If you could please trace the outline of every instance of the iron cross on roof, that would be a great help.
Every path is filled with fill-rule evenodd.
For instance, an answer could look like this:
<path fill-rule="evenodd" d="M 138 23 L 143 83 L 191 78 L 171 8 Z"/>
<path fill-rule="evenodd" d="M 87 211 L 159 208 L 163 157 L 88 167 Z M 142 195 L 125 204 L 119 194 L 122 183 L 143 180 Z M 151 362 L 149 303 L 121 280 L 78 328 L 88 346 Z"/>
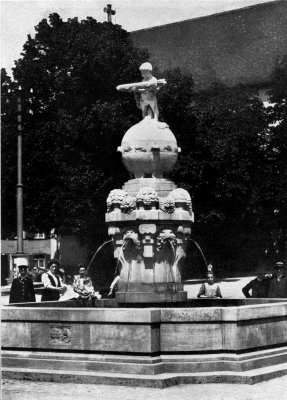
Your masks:
<path fill-rule="evenodd" d="M 111 4 L 107 4 L 107 8 L 106 6 L 103 11 L 106 13 L 107 13 L 107 20 L 108 22 L 112 22 L 112 15 L 115 15 L 116 11 L 114 10 L 112 10 L 112 6 Z"/>

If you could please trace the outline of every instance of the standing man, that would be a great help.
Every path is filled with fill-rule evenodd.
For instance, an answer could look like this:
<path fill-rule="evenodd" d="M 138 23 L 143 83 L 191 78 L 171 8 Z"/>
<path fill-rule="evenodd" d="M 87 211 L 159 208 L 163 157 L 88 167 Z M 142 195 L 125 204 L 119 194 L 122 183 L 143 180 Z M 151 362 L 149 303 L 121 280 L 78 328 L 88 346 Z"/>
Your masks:
<path fill-rule="evenodd" d="M 271 298 L 287 298 L 287 279 L 285 275 L 284 276 L 285 268 L 284 263 L 282 262 L 277 262 L 274 268 L 275 269 L 275 273 L 270 281 L 269 286 L 268 297 Z"/>
<path fill-rule="evenodd" d="M 250 281 L 247 285 L 242 288 L 242 291 L 246 298 L 266 298 L 268 293 L 268 289 L 269 279 L 266 279 L 266 275 L 262 272 L 258 274 L 256 278 Z"/>
<path fill-rule="evenodd" d="M 60 261 L 55 259 L 51 259 L 48 263 L 47 267 L 48 271 L 42 275 L 42 282 L 44 286 L 41 301 L 55 301 L 59 300 L 61 294 L 62 294 L 66 291 L 67 287 L 63 284 L 62 279 L 58 273 L 60 266 Z"/>
<path fill-rule="evenodd" d="M 32 279 L 28 277 L 27 272 L 28 266 L 26 265 L 21 265 L 17 268 L 19 268 L 19 277 L 14 279 L 11 286 L 9 302 L 10 303 L 36 302 L 35 295 Z"/>

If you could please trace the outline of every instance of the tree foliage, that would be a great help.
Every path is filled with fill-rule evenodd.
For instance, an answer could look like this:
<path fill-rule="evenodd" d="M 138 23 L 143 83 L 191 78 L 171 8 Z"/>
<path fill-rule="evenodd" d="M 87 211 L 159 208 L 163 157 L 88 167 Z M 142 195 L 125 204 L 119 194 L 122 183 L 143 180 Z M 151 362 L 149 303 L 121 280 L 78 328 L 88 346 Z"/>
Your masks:
<path fill-rule="evenodd" d="M 5 69 L 1 69 L 1 121 L 2 129 L 1 144 L 2 148 L 1 189 L 1 195 L 2 213 L 1 217 L 2 223 L 2 237 L 7 237 L 7 235 L 11 234 L 11 227 L 15 227 L 16 231 L 16 217 L 15 212 L 16 200 L 16 176 L 17 154 L 17 134 L 16 117 L 15 100 L 11 93 L 11 89 L 13 86 L 11 79 L 6 73 Z M 12 190 L 11 182 L 15 182 Z"/>
<path fill-rule="evenodd" d="M 49 20 L 43 19 L 36 28 L 35 38 L 29 37 L 24 46 L 22 56 L 17 62 L 13 72 L 15 78 L 22 87 L 22 100 L 30 98 L 29 107 L 34 115 L 24 114 L 23 171 L 24 181 L 25 229 L 47 231 L 53 226 L 58 233 L 72 233 L 84 236 L 96 226 L 100 229 L 104 222 L 105 198 L 112 187 L 120 187 L 127 176 L 115 151 L 123 134 L 136 120 L 133 111 L 133 96 L 123 98 L 115 89 L 118 84 L 135 80 L 138 75 L 138 67 L 148 56 L 146 52 L 136 49 L 129 38 L 128 33 L 119 26 L 108 23 L 99 23 L 91 17 L 79 22 L 76 17 L 65 22 L 56 14 L 51 14 Z M 10 204 L 15 188 L 11 184 L 16 178 L 14 153 L 6 152 L 10 146 L 15 147 L 15 134 L 10 131 L 9 126 L 13 126 L 15 115 L 10 113 L 3 131 L 3 143 L 5 150 L 3 161 L 3 175 L 7 181 L 3 186 L 3 197 L 5 206 L 11 210 L 14 205 Z M 9 79 L 3 70 L 3 85 Z M 14 222 L 10 219 L 4 227 Z M 34 94 L 29 93 L 31 87 Z"/>
<path fill-rule="evenodd" d="M 269 93 L 270 99 L 273 103 L 268 110 L 271 122 L 270 143 L 268 150 L 268 168 L 270 172 L 270 178 L 267 182 L 268 188 L 268 193 L 271 193 L 270 200 L 272 203 L 274 213 L 273 218 L 273 222 L 270 226 L 271 235 L 276 253 L 286 258 L 287 240 L 287 195 L 286 191 L 287 183 L 287 138 L 286 134 L 287 130 L 287 54 L 283 59 L 278 61 L 271 76 L 271 81 Z"/>

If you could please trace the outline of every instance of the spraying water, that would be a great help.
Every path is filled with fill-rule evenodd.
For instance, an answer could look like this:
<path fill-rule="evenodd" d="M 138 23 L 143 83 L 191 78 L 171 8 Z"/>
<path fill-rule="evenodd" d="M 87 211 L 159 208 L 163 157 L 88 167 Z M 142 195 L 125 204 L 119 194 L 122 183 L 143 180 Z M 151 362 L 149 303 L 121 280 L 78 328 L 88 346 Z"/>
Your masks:
<path fill-rule="evenodd" d="M 176 254 L 174 245 L 173 244 L 171 240 L 169 238 L 168 242 L 172 251 L 172 255 L 173 257 L 172 261 L 169 265 L 170 269 L 171 279 L 172 282 L 176 282 L 176 281 L 173 270 L 173 266 L 175 259 Z"/>
<path fill-rule="evenodd" d="M 119 255 L 118 257 L 116 266 L 114 274 L 114 279 L 118 274 L 119 276 L 119 265 L 124 263 L 125 259 L 124 258 L 124 254 L 123 252 L 127 245 L 127 242 L 126 239 L 120 249 Z"/>
<path fill-rule="evenodd" d="M 112 239 L 109 240 L 105 242 L 97 249 L 92 258 L 87 268 L 87 273 L 88 275 L 89 271 L 91 265 L 94 260 L 94 259 L 100 250 L 108 243 L 112 242 L 114 240 Z"/>
<path fill-rule="evenodd" d="M 199 245 L 194 239 L 190 238 L 189 240 L 191 240 L 196 246 L 199 250 L 201 254 L 207 269 L 208 271 L 208 264 L 201 248 Z"/>

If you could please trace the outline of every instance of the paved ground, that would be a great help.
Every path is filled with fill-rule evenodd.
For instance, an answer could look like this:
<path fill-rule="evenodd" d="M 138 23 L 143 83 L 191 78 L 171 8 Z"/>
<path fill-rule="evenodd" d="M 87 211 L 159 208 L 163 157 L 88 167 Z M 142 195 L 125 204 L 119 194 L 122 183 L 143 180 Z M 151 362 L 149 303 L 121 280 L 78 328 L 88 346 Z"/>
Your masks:
<path fill-rule="evenodd" d="M 218 400 L 283 400 L 287 399 L 287 376 L 252 385 L 224 384 L 181 385 L 163 389 L 141 388 L 104 385 L 91 385 L 64 383 L 51 383 L 10 380 L 3 380 L 2 387 L 2 399 L 5 400 L 106 400 L 154 400 Z"/>

